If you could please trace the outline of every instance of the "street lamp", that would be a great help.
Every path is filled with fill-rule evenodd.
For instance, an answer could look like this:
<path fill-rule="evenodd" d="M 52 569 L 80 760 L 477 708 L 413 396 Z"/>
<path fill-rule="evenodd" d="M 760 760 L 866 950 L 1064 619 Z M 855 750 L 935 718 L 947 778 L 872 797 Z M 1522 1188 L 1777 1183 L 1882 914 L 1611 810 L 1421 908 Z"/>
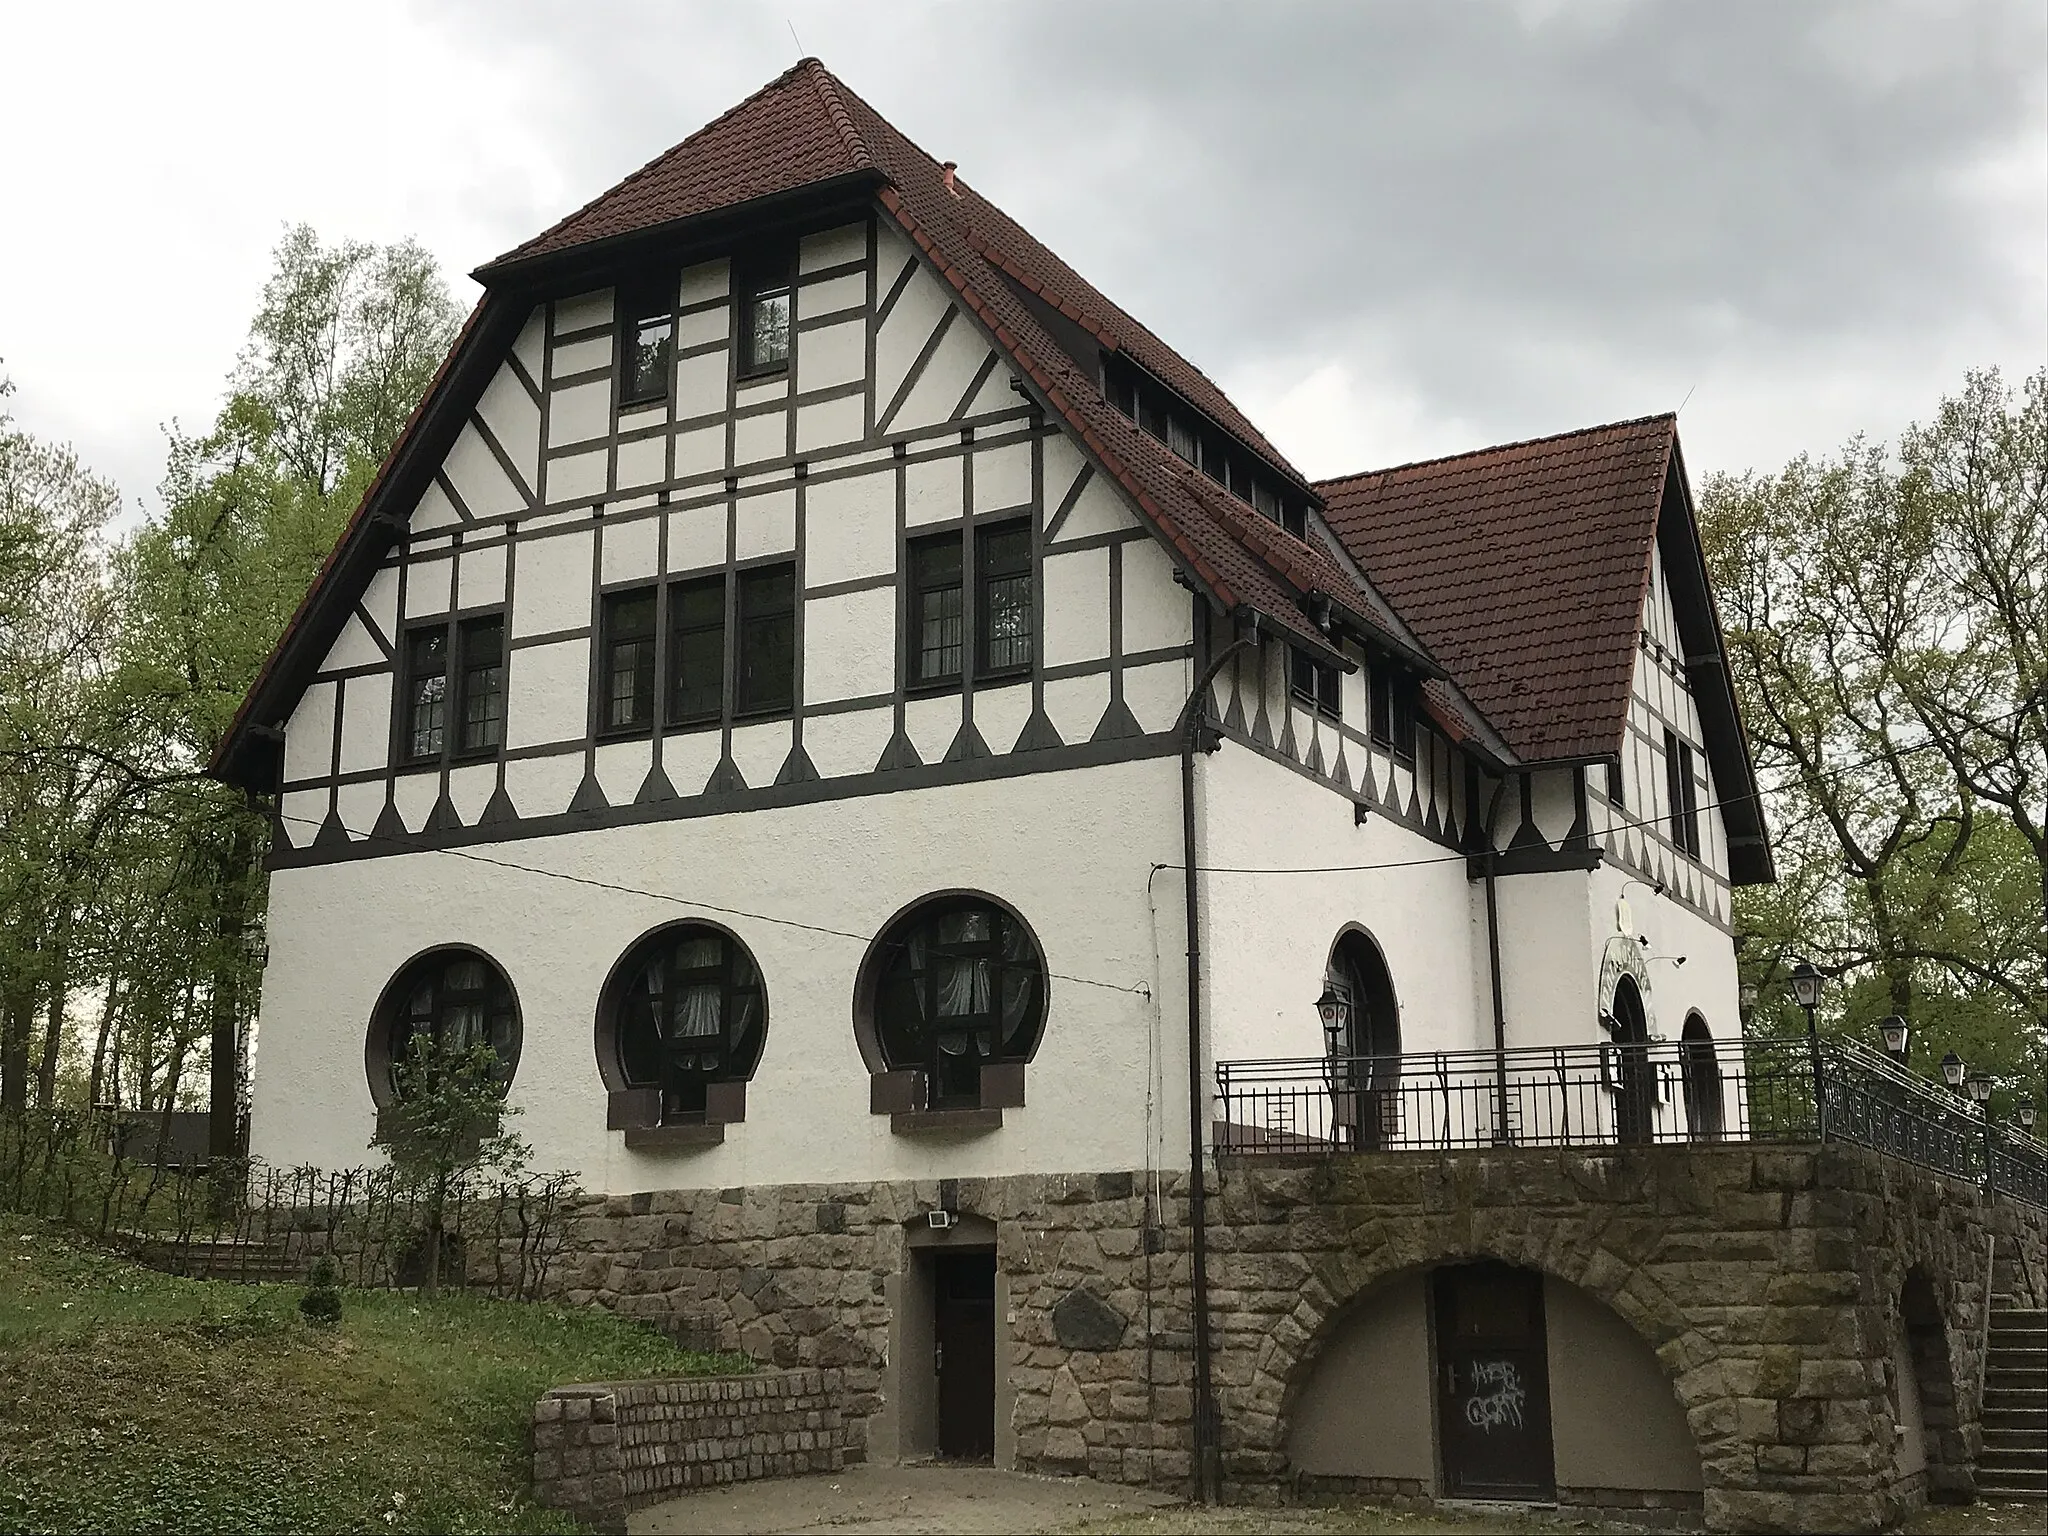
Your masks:
<path fill-rule="evenodd" d="M 1944 1082 L 1952 1091 L 1961 1092 L 1966 1070 L 1966 1062 L 1952 1049 L 1944 1055 L 1939 1064 Z"/>
<path fill-rule="evenodd" d="M 1906 1019 L 1896 1014 L 1879 1020 L 1879 1025 L 1886 1053 L 1902 1066 L 1906 1064 L 1910 1050 L 1911 1028 Z"/>
<path fill-rule="evenodd" d="M 1993 1130 L 1989 1104 L 1994 1082 L 1990 1074 L 1980 1070 L 1969 1073 L 1965 1080 L 1965 1088 L 1968 1096 L 1981 1115 L 1985 1184 L 1988 1192 L 1993 1186 Z"/>
<path fill-rule="evenodd" d="M 1815 1018 L 1824 979 L 1820 971 L 1804 958 L 1793 967 L 1790 978 L 1794 999 L 1804 1012 L 1819 1140 L 1826 1141 L 1826 1125 L 1824 1081 Z"/>
<path fill-rule="evenodd" d="M 2016 1112 L 2019 1123 L 2023 1131 L 2031 1134 L 2037 1118 L 2037 1108 L 2032 1099 L 2022 1101 Z"/>
<path fill-rule="evenodd" d="M 1339 1061 L 1345 1028 L 1349 1007 L 1348 998 L 1332 984 L 1328 982 L 1315 1004 L 1326 1043 L 1325 1068 L 1331 1108 L 1331 1141 L 1334 1146 L 1342 1143 L 1341 1110 L 1339 1100 Z"/>

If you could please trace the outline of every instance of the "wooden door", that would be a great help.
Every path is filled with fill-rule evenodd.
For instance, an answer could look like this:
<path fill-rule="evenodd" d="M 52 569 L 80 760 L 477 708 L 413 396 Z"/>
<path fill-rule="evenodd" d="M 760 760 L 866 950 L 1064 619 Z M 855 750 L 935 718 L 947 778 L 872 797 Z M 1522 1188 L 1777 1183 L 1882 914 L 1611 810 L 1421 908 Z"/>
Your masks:
<path fill-rule="evenodd" d="M 935 1256 L 934 1288 L 935 1366 L 938 1376 L 936 1445 L 941 1458 L 990 1462 L 994 1451 L 995 1346 L 995 1257 L 993 1253 L 940 1253 Z"/>
<path fill-rule="evenodd" d="M 1435 1276 L 1434 1295 L 1438 1368 L 1438 1422 L 1445 1495 L 1451 1497 L 1543 1501 L 1556 1497 L 1541 1274 L 1492 1262 L 1443 1268 Z"/>

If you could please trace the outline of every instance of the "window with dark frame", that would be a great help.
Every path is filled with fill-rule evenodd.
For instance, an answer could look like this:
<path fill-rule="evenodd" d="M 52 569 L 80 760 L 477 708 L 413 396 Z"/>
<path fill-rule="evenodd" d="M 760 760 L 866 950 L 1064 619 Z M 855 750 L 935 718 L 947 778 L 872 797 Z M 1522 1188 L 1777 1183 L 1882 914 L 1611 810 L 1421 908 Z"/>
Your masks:
<path fill-rule="evenodd" d="M 1341 718 L 1341 671 L 1335 666 L 1324 662 L 1301 648 L 1290 648 L 1290 690 L 1297 699 L 1332 719 Z"/>
<path fill-rule="evenodd" d="M 372 1082 L 375 1089 L 381 1066 L 393 1098 L 403 1098 L 414 1039 L 430 1039 L 443 1051 L 464 1051 L 480 1046 L 488 1047 L 496 1058 L 492 1074 L 502 1089 L 510 1084 L 517 1065 L 521 1042 L 520 1021 L 508 978 L 495 963 L 475 950 L 439 950 L 420 957 L 406 967 L 387 990 L 383 1015 L 373 1039 L 382 1044 L 382 1063 L 372 1051 Z"/>
<path fill-rule="evenodd" d="M 715 1083 L 747 1080 L 758 1062 L 766 1028 L 766 996 L 760 972 L 745 946 L 718 928 L 684 923 L 649 936 L 629 954 L 624 967 L 627 978 L 622 995 L 615 995 L 613 1029 L 621 1075 L 629 1086 L 660 1089 L 662 1123 L 702 1122 L 707 1108 L 707 1088 Z"/>
<path fill-rule="evenodd" d="M 986 899 L 964 896 L 937 898 L 907 913 L 877 939 L 882 965 L 873 1000 L 872 1024 L 885 1062 L 891 1070 L 915 1069 L 924 1075 L 926 1107 L 934 1109 L 973 1107 L 981 1101 L 981 1068 L 999 1063 L 1027 1061 L 1036 1048 L 1045 1016 L 1046 972 L 1042 955 L 1025 926 L 1008 911 Z"/>
<path fill-rule="evenodd" d="M 737 578 L 736 625 L 735 714 L 751 715 L 788 712 L 793 708 L 795 693 L 795 568 L 793 563 L 742 571 Z"/>
<path fill-rule="evenodd" d="M 975 529 L 976 562 L 979 569 L 977 624 L 979 632 L 978 674 L 992 676 L 1028 671 L 1033 661 L 1033 595 L 1031 573 L 1031 534 L 1028 520 Z"/>
<path fill-rule="evenodd" d="M 418 629 L 407 634 L 404 706 L 402 759 L 413 762 L 439 758 L 446 744 L 448 664 L 446 624 L 437 624 L 430 629 Z"/>
<path fill-rule="evenodd" d="M 1626 808 L 1624 789 L 1623 770 L 1620 758 L 1607 760 L 1605 767 L 1605 784 L 1606 796 L 1612 806 L 1618 809 Z"/>
<path fill-rule="evenodd" d="M 961 533 L 953 532 L 917 540 L 909 546 L 908 681 L 913 687 L 958 682 L 965 662 L 965 624 Z"/>
<path fill-rule="evenodd" d="M 1671 840 L 1678 849 L 1696 861 L 1700 855 L 1700 837 L 1696 787 L 1694 779 L 1694 755 L 1691 747 L 1667 727 L 1665 734 L 1666 771 Z"/>
<path fill-rule="evenodd" d="M 725 579 L 722 575 L 680 583 L 669 588 L 670 666 L 667 723 L 673 726 L 718 722 L 723 712 L 725 664 Z"/>
<path fill-rule="evenodd" d="M 792 348 L 794 249 L 786 249 L 734 263 L 739 279 L 737 287 L 739 348 L 738 373 L 743 378 L 783 371 L 789 366 Z"/>
<path fill-rule="evenodd" d="M 503 742 L 505 713 L 504 660 L 504 622 L 502 614 L 464 620 L 459 627 L 461 675 L 460 702 L 462 724 L 460 750 L 465 755 L 496 750 Z"/>
<path fill-rule="evenodd" d="M 622 320 L 620 402 L 622 406 L 643 405 L 667 399 L 673 364 L 675 280 L 671 279 L 621 287 L 619 291 Z"/>
<path fill-rule="evenodd" d="M 656 643 L 656 592 L 652 586 L 634 591 L 611 594 L 604 599 L 602 619 L 604 658 L 601 730 L 608 731 L 644 730 L 651 726 L 654 710 Z"/>
<path fill-rule="evenodd" d="M 1415 693 L 1413 679 L 1392 664 L 1383 663 L 1372 666 L 1370 673 L 1371 705 L 1371 735 L 1374 742 L 1389 748 L 1398 759 L 1412 759 L 1415 754 Z"/>

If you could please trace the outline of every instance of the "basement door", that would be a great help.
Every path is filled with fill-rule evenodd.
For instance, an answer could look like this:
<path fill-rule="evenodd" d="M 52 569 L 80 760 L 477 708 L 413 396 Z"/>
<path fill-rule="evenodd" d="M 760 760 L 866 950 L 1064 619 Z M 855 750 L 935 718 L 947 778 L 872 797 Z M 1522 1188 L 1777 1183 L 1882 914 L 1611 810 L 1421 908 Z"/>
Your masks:
<path fill-rule="evenodd" d="M 994 1457 L 996 1255 L 985 1252 L 936 1253 L 934 1268 L 934 1365 L 937 1376 L 937 1452 L 941 1458 L 988 1462 Z"/>
<path fill-rule="evenodd" d="M 1556 1497 L 1541 1274 L 1503 1264 L 1482 1263 L 1441 1268 L 1433 1277 L 1438 1369 L 1438 1434 L 1445 1496 L 1542 1502 Z"/>

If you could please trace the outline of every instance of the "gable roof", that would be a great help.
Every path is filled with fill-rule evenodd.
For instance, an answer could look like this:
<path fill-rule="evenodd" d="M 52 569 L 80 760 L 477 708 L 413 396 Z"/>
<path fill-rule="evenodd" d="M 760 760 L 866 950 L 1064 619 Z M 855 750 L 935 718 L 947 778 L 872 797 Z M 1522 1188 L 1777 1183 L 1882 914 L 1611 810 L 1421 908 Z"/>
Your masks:
<path fill-rule="evenodd" d="M 1675 417 L 1667 413 L 1321 482 L 1326 523 L 1472 703 L 1525 762 L 1570 761 L 1616 756 L 1623 746 L 1654 552 L 1662 548 L 1731 847 L 1731 871 L 1738 883 L 1772 878 L 1753 769 L 1730 682 L 1680 456 Z"/>
<path fill-rule="evenodd" d="M 1519 755 L 1531 761 L 1597 757 L 1618 752 L 1626 722 L 1652 547 L 1675 437 L 1675 418 L 1656 416 L 1323 482 L 1325 520 L 1415 632 Z"/>

